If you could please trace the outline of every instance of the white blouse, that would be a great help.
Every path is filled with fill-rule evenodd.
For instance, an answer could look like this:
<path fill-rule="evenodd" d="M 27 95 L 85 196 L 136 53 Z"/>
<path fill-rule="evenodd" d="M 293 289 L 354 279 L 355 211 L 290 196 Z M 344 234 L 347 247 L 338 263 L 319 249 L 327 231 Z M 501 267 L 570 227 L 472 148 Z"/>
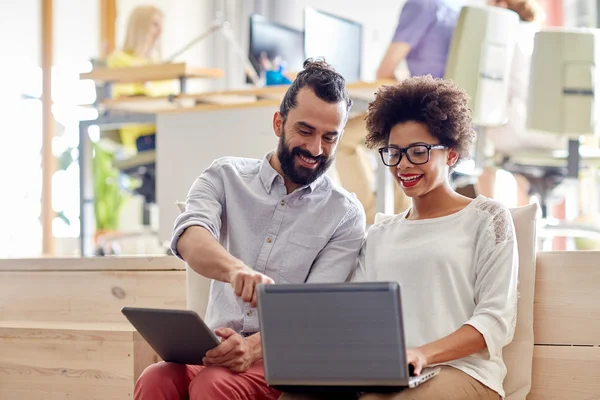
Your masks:
<path fill-rule="evenodd" d="M 502 350 L 512 339 L 516 322 L 518 255 L 513 223 L 510 211 L 498 202 L 479 196 L 461 211 L 444 217 L 421 220 L 406 220 L 406 212 L 386 219 L 370 227 L 353 281 L 397 281 L 400 285 L 407 348 L 414 348 L 440 339 L 454 332 L 464 324 L 470 324 L 483 335 L 487 348 L 479 353 L 442 364 L 457 368 L 481 382 L 504 397 L 503 383 L 506 373 L 506 368 L 502 358 Z"/>

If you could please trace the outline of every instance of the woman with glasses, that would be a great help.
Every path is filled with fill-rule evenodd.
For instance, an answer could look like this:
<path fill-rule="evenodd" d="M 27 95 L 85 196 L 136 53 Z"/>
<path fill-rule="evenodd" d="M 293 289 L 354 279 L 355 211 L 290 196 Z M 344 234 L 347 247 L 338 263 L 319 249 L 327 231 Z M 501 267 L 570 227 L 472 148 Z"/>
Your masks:
<path fill-rule="evenodd" d="M 392 395 L 370 394 L 362 396 L 363 400 L 386 399 L 498 399 L 504 397 L 503 382 L 506 372 L 501 349 L 512 340 L 516 318 L 518 259 L 513 222 L 508 209 L 497 202 L 481 196 L 471 199 L 456 193 L 449 183 L 450 172 L 468 153 L 473 137 L 466 93 L 450 82 L 426 76 L 410 78 L 395 85 L 382 87 L 369 107 L 367 119 L 367 142 L 370 147 L 378 147 L 381 160 L 407 196 L 412 197 L 412 207 L 400 214 L 379 221 L 369 228 L 354 281 L 398 281 L 401 287 L 408 362 L 414 366 L 415 374 L 420 374 L 426 367 L 441 366 L 440 374 L 416 388 Z"/>

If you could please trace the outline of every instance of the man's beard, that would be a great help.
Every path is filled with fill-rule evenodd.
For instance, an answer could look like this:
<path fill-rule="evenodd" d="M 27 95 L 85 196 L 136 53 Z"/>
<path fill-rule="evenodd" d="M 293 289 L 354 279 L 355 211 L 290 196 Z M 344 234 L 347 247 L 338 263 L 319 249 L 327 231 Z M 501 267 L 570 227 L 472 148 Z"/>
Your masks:
<path fill-rule="evenodd" d="M 287 147 L 285 137 L 285 130 L 283 130 L 283 134 L 280 138 L 277 150 L 277 154 L 283 173 L 294 183 L 301 186 L 309 185 L 322 175 L 330 166 L 334 159 L 334 157 L 329 158 L 324 155 L 314 157 L 306 150 L 296 147 L 291 150 Z M 295 164 L 295 157 L 298 155 L 302 155 L 303 157 L 317 161 L 317 166 L 312 169 L 306 168 L 300 165 L 299 166 Z"/>

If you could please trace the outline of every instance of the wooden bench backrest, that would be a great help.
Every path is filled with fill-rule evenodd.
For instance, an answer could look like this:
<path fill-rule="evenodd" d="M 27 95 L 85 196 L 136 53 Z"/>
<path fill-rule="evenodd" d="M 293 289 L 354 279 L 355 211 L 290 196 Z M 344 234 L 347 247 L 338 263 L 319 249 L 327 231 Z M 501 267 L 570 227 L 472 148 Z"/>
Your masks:
<path fill-rule="evenodd" d="M 165 308 L 186 308 L 186 281 L 185 264 L 180 260 L 172 256 L 158 256 L 156 257 L 108 257 L 86 258 L 64 258 L 0 260 L 0 321 L 24 322 L 47 321 L 70 323 L 123 323 L 127 322 L 121 311 L 122 306 L 131 306 Z"/>
<path fill-rule="evenodd" d="M 575 252 L 540 252 L 537 256 L 534 320 L 535 344 L 533 368 L 533 384 L 528 400 L 575 399 L 600 399 L 600 252 L 573 251 Z"/>

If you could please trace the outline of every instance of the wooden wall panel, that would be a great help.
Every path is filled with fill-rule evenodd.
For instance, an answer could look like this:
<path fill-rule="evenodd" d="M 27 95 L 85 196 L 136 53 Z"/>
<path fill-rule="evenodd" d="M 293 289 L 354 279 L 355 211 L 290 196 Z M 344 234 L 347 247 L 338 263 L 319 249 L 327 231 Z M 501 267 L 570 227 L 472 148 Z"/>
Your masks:
<path fill-rule="evenodd" d="M 4 400 L 61 400 L 65 399 L 82 400 L 124 399 L 133 398 L 133 389 L 140 372 L 149 365 L 159 360 L 151 348 L 129 327 L 113 325 L 109 328 L 90 324 L 70 329 L 63 323 L 53 325 L 41 324 L 34 328 L 9 327 L 0 322 L 0 398 Z"/>
<path fill-rule="evenodd" d="M 101 322 L 99 323 L 126 322 L 125 318 L 120 311 L 123 306 L 131 306 L 186 309 L 186 271 L 76 271 L 42 272 L 28 271 L 26 272 L 0 272 L 0 320 L 11 321 Z"/>
<path fill-rule="evenodd" d="M 537 260 L 534 319 L 535 343 L 542 345 L 600 345 L 600 252 L 585 252 L 545 252 L 538 253 Z"/>
<path fill-rule="evenodd" d="M 537 345 L 534 350 L 532 389 L 526 400 L 600 400 L 600 347 L 541 346 Z"/>

